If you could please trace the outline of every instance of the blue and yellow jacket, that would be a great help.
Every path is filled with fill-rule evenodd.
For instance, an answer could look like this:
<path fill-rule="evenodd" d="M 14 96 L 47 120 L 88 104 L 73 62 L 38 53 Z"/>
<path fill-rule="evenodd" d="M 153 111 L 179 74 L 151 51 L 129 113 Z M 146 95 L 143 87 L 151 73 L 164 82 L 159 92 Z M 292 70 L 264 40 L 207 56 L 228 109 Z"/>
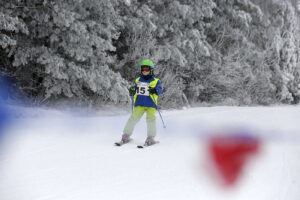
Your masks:
<path fill-rule="evenodd" d="M 141 76 L 143 75 L 138 75 L 135 81 L 136 94 L 134 96 L 134 105 L 136 106 L 140 106 L 157 108 L 158 102 L 158 95 L 162 94 L 163 92 L 162 86 L 161 85 L 161 81 L 157 78 L 156 78 L 152 75 L 148 75 L 147 77 Z M 148 92 L 149 87 L 154 88 L 155 88 L 156 92 L 156 94 L 149 94 L 149 90 Z"/>

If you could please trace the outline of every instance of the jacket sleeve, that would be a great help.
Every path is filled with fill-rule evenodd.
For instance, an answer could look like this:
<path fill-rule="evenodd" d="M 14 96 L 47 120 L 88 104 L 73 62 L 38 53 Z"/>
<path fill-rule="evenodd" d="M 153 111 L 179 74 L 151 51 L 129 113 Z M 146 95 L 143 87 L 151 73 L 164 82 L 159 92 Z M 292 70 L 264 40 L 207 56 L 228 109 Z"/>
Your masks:
<path fill-rule="evenodd" d="M 162 85 L 160 79 L 157 83 L 157 84 L 155 88 L 158 95 L 162 94 L 163 92 L 163 90 Z"/>
<path fill-rule="evenodd" d="M 138 85 L 137 87 L 136 79 L 140 77 L 138 76 L 136 76 L 134 80 L 134 86 L 137 91 Z"/>

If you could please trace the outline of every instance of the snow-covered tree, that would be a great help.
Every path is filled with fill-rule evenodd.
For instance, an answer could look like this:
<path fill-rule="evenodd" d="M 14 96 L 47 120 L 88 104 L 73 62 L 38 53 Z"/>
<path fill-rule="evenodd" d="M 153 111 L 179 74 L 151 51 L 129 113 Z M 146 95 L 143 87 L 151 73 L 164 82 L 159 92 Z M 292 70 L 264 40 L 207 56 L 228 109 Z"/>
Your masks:
<path fill-rule="evenodd" d="M 139 60 L 143 58 L 150 58 L 156 63 L 157 67 L 156 72 L 163 81 L 165 92 L 161 99 L 161 104 L 165 107 L 176 107 L 185 106 L 189 104 L 188 96 L 193 96 L 188 89 L 189 85 L 195 83 L 194 78 L 190 76 L 194 68 L 199 68 L 201 62 L 211 55 L 209 51 L 210 46 L 206 41 L 204 30 L 208 24 L 205 20 L 212 17 L 214 4 L 211 0 L 191 1 L 132 1 L 124 7 L 120 9 L 120 15 L 124 14 L 123 18 L 125 26 L 123 29 L 119 38 L 115 43 L 117 47 L 117 55 L 123 64 L 121 69 L 123 74 L 131 79 L 130 74 L 134 74 L 133 66 Z M 131 65 L 131 71 L 126 69 Z"/>
<path fill-rule="evenodd" d="M 290 1 L 267 1 L 264 6 L 264 11 L 268 17 L 269 23 L 265 31 L 265 34 L 268 39 L 265 43 L 266 49 L 266 60 L 270 70 L 271 75 L 270 79 L 276 90 L 276 99 L 281 102 L 290 103 L 295 103 L 299 102 L 299 44 L 299 17 L 297 16 L 296 9 Z"/>
<path fill-rule="evenodd" d="M 66 1 L 50 0 L 1 0 L 0 5 L 0 61 L 1 69 L 15 78 L 18 85 L 24 93 L 38 101 L 54 102 L 61 99 L 74 100 L 95 105 L 129 103 L 129 98 L 127 88 L 140 70 L 136 67 L 139 61 L 146 58 L 152 59 L 157 67 L 155 72 L 162 81 L 166 92 L 160 97 L 160 105 L 165 108 L 176 108 L 206 102 L 236 105 L 245 104 L 268 104 L 276 102 L 299 103 L 300 95 L 299 48 L 299 17 L 296 11 L 297 1 L 260 0 L 151 0 L 129 0 L 123 1 L 111 0 L 70 0 Z"/>
<path fill-rule="evenodd" d="M 127 89 L 127 82 L 122 78 L 120 74 L 112 71 L 108 66 L 114 63 L 114 58 L 110 53 L 116 50 L 111 41 L 119 37 L 119 33 L 116 29 L 119 22 L 113 6 L 118 1 L 98 0 L 91 0 L 83 1 L 79 0 L 61 1 L 54 1 L 46 0 L 39 2 L 28 0 L 20 4 L 16 1 L 14 5 L 10 8 L 14 13 L 15 16 L 20 16 L 28 28 L 29 32 L 28 36 L 24 38 L 9 52 L 13 60 L 12 64 L 17 77 L 24 90 L 29 94 L 36 96 L 40 95 L 42 98 L 54 100 L 64 98 L 78 99 L 85 102 L 97 103 L 101 104 L 108 103 L 123 103 L 129 100 Z"/>

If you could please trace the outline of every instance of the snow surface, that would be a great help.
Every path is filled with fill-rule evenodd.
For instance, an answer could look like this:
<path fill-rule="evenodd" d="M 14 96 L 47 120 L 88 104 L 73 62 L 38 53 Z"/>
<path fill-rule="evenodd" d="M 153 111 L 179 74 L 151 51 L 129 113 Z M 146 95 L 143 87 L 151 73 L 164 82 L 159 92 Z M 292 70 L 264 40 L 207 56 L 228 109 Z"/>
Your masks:
<path fill-rule="evenodd" d="M 137 149 L 136 145 L 144 142 L 146 135 L 146 128 L 145 118 L 138 124 L 133 135 L 134 141 L 121 147 L 116 147 L 112 144 L 119 140 L 124 126 L 130 114 L 122 111 L 102 112 L 86 115 L 54 110 L 17 108 L 23 115 L 7 131 L 0 145 L 0 200 L 95 200 L 104 199 L 115 200 L 120 199 L 141 200 L 167 199 L 178 200 L 187 199 L 224 200 L 253 200 L 300 200 L 300 127 L 299 123 L 300 115 L 300 106 L 276 106 L 274 107 L 205 107 L 166 111 L 161 112 L 168 127 L 164 130 L 157 114 L 158 139 L 161 143 L 155 146 L 143 149 Z M 263 145 L 258 155 L 253 157 L 246 165 L 243 175 L 234 187 L 227 188 L 223 186 L 212 165 L 207 149 L 209 136 L 215 133 L 233 133 L 235 132 L 246 132 L 260 138 Z"/>

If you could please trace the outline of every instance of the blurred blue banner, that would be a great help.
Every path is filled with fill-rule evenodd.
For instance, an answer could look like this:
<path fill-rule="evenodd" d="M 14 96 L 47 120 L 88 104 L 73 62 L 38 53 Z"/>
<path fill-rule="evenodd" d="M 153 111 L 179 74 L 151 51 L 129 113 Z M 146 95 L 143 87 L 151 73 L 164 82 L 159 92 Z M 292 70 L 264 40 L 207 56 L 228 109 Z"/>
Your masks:
<path fill-rule="evenodd" d="M 4 130 L 7 125 L 8 125 L 9 117 L 9 113 L 7 105 L 7 103 L 9 96 L 9 85 L 8 81 L 5 77 L 1 76 L 0 77 L 0 141 L 1 141 L 5 130 Z"/>

